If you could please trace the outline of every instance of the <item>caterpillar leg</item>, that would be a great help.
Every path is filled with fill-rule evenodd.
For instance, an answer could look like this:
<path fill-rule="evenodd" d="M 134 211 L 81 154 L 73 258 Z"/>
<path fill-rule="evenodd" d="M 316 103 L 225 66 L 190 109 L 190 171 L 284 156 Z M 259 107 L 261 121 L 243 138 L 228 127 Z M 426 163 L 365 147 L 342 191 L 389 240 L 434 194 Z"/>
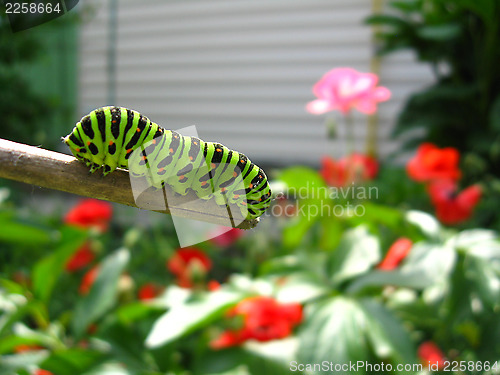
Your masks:
<path fill-rule="evenodd" d="M 94 173 L 95 172 L 101 168 L 101 165 L 91 162 L 89 163 L 90 169 L 90 173 Z"/>

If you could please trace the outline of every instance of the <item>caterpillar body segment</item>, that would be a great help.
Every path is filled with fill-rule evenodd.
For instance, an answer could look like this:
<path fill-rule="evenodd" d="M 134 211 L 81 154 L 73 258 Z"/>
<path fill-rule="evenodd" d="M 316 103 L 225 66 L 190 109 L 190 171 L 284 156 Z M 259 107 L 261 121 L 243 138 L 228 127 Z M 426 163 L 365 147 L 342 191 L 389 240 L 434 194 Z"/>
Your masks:
<path fill-rule="evenodd" d="M 217 143 L 207 142 L 195 137 L 183 136 L 174 131 L 164 129 L 136 111 L 120 107 L 107 107 L 98 108 L 82 118 L 63 140 L 68 146 L 75 157 L 86 164 L 92 173 L 102 168 L 104 176 L 119 168 L 128 169 L 132 177 L 145 177 L 152 186 L 160 188 L 166 183 L 176 194 L 185 195 L 194 190 L 198 198 L 206 200 L 213 199 L 220 206 L 236 205 L 246 219 L 255 219 L 262 215 L 269 206 L 271 199 L 271 191 L 264 171 L 253 163 L 244 155 Z"/>

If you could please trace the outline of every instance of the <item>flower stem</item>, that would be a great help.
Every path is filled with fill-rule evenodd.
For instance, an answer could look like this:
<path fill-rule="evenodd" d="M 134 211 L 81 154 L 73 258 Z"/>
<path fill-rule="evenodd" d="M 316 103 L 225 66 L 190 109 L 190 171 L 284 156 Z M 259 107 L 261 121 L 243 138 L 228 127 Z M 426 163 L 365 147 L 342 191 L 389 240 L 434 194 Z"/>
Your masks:
<path fill-rule="evenodd" d="M 378 118 L 374 115 L 370 115 L 367 120 L 367 132 L 366 155 L 376 157 L 377 155 L 377 138 Z"/>
<path fill-rule="evenodd" d="M 347 145 L 347 154 L 350 154 L 354 152 L 354 140 L 355 142 L 354 133 L 354 123 L 353 118 L 351 112 L 347 112 L 344 116 L 344 122 L 346 127 Z"/>

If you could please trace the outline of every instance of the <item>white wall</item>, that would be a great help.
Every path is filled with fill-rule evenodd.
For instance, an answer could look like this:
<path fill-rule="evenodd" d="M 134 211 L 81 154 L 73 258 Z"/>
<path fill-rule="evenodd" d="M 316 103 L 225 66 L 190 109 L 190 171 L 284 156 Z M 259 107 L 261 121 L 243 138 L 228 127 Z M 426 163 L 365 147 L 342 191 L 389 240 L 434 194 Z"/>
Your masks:
<path fill-rule="evenodd" d="M 326 116 L 313 116 L 304 111 L 305 104 L 314 98 L 311 91 L 312 85 L 327 71 L 335 67 L 348 66 L 368 72 L 372 55 L 371 30 L 361 22 L 371 11 L 371 1 L 367 0 L 152 0 L 118 0 L 117 99 L 115 104 L 136 109 L 166 128 L 175 129 L 195 124 L 202 139 L 220 142 L 247 155 L 254 162 L 280 164 L 302 163 L 317 165 L 323 154 L 341 155 L 347 151 L 343 140 L 327 140 L 324 123 Z M 82 115 L 97 107 L 108 104 L 106 63 L 108 46 L 108 0 L 92 0 L 97 16 L 82 26 L 80 58 L 80 88 L 79 107 Z M 398 145 L 388 139 L 395 116 L 409 93 L 431 81 L 427 68 L 415 64 L 411 55 L 401 54 L 382 61 L 381 84 L 390 88 L 393 93 L 391 101 L 380 106 L 380 128 L 379 135 L 381 154 L 386 155 Z M 357 148 L 363 151 L 366 117 L 359 115 L 356 119 Z"/>

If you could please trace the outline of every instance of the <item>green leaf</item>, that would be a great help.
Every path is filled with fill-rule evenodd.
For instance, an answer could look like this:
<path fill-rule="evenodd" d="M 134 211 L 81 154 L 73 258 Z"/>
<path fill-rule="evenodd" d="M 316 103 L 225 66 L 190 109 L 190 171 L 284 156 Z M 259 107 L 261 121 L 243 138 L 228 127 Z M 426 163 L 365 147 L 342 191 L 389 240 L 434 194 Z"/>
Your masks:
<path fill-rule="evenodd" d="M 12 294 L 7 294 L 4 290 L 0 289 L 0 335 L 4 334 L 13 324 L 22 319 L 25 315 L 29 314 L 33 304 L 37 304 L 38 301 L 28 301 L 26 297 L 22 295 Z"/>
<path fill-rule="evenodd" d="M 279 301 L 287 303 L 290 302 L 304 303 L 317 298 L 329 294 L 329 289 L 322 280 L 315 275 L 310 273 L 300 272 L 302 273 L 297 273 L 287 276 L 284 283 L 277 291 L 276 297 Z"/>
<path fill-rule="evenodd" d="M 447 280 L 453 270 L 456 260 L 456 254 L 452 247 L 423 243 L 416 243 L 398 270 L 392 271 L 380 271 L 376 270 L 364 275 L 353 282 L 348 288 L 346 292 L 354 294 L 367 287 L 389 285 L 419 289 L 423 289 L 435 284 L 442 283 Z"/>
<path fill-rule="evenodd" d="M 76 336 L 82 335 L 89 325 L 106 313 L 115 303 L 117 299 L 118 289 L 118 281 L 129 260 L 130 256 L 129 250 L 121 249 L 106 257 L 100 265 L 97 278 L 88 295 L 79 300 L 76 306 L 72 319 L 72 326 Z"/>
<path fill-rule="evenodd" d="M 409 26 L 408 22 L 403 19 L 400 17 L 392 15 L 386 14 L 377 14 L 367 17 L 364 21 L 365 23 L 371 25 L 379 25 L 381 24 L 387 26 L 391 26 L 400 28 L 401 27 L 407 27 Z"/>
<path fill-rule="evenodd" d="M 298 362 L 305 364 L 320 364 L 324 361 L 336 364 L 355 364 L 359 361 L 373 363 L 382 361 L 394 363 L 409 363 L 416 362 L 413 353 L 414 351 L 410 339 L 397 319 L 374 301 L 364 300 L 360 302 L 342 297 L 334 297 L 327 301 L 310 306 L 306 313 L 306 320 L 303 324 L 299 336 Z M 348 368 L 334 373 L 348 373 L 364 374 L 368 372 L 365 367 Z"/>
<path fill-rule="evenodd" d="M 193 374 L 226 375 L 250 375 L 258 373 L 261 374 L 260 372 L 252 372 L 249 368 L 249 362 L 257 359 L 241 347 L 235 347 L 217 351 L 206 351 L 199 357 L 193 365 L 194 369 Z"/>
<path fill-rule="evenodd" d="M 422 26 L 417 29 L 417 35 L 424 39 L 439 42 L 446 42 L 457 37 L 461 34 L 461 28 L 459 24 L 451 23 L 446 24 L 438 25 L 426 25 Z"/>
<path fill-rule="evenodd" d="M 345 228 L 341 221 L 334 217 L 326 216 L 320 219 L 320 228 L 321 232 L 319 245 L 321 249 L 329 250 L 333 249 L 337 247 L 341 239 L 343 232 Z"/>
<path fill-rule="evenodd" d="M 260 265 L 259 270 L 259 275 L 277 274 L 281 274 L 285 275 L 302 270 L 304 265 L 300 261 L 300 259 L 295 255 L 286 255 L 288 256 L 276 257 L 267 260 Z"/>
<path fill-rule="evenodd" d="M 5 337 L 0 340 L 0 353 L 3 353 L 11 351 L 18 345 L 39 345 L 48 349 L 56 348 L 62 344 L 56 335 L 57 328 L 57 324 L 50 326 L 46 331 L 41 331 L 32 329 L 20 322 L 17 322 L 12 329 L 14 335 Z"/>
<path fill-rule="evenodd" d="M 288 337 L 290 338 L 279 340 L 273 340 L 267 343 L 253 342 L 248 342 L 244 348 L 248 358 L 249 368 L 251 374 L 270 375 L 277 375 L 281 374 L 285 375 L 290 374 L 290 362 L 294 360 L 297 357 L 298 341 L 295 337 Z"/>
<path fill-rule="evenodd" d="M 33 270 L 32 281 L 33 279 L 33 290 L 36 297 L 43 301 L 47 302 L 59 277 L 64 268 L 66 263 L 71 256 L 85 240 L 86 234 L 80 230 L 74 228 L 66 227 L 61 230 L 61 239 L 55 251 L 36 263 Z"/>
<path fill-rule="evenodd" d="M 21 374 L 20 369 L 29 370 L 29 374 L 32 374 L 32 368 L 37 365 L 49 356 L 49 352 L 45 350 L 41 350 L 39 351 L 34 351 L 26 352 L 18 354 L 10 355 L 4 355 L 0 357 L 0 375 L 6 375 Z"/>
<path fill-rule="evenodd" d="M 82 374 L 101 363 L 105 357 L 103 353 L 96 351 L 85 349 L 69 349 L 67 350 L 54 352 L 40 364 L 40 368 L 50 371 L 55 374 L 60 375 L 67 375 Z"/>
<path fill-rule="evenodd" d="M 402 323 L 389 311 L 380 304 L 374 300 L 364 299 L 359 303 L 365 312 L 369 324 L 366 331 L 369 341 L 378 358 L 389 359 L 394 363 L 401 363 L 406 364 L 418 362 L 415 354 L 416 352 L 408 334 L 403 327 Z"/>
<path fill-rule="evenodd" d="M 146 340 L 145 345 L 150 348 L 157 348 L 190 333 L 211 322 L 223 314 L 225 309 L 241 300 L 243 296 L 242 294 L 220 290 L 213 293 L 208 293 L 197 300 L 180 305 L 174 306 L 156 321 Z"/>
<path fill-rule="evenodd" d="M 15 221 L 11 218 L 0 218 L 0 243 L 8 243 L 21 246 L 43 246 L 47 244 L 51 241 L 51 234 L 48 230 L 44 230 L 31 225 L 23 224 Z"/>
<path fill-rule="evenodd" d="M 21 345 L 37 345 L 41 344 L 41 340 L 30 338 L 19 337 L 15 335 L 8 335 L 10 336 L 5 336 L 0 339 L 0 354 L 9 353 L 13 353 L 15 348 Z"/>
<path fill-rule="evenodd" d="M 306 312 L 306 318 L 299 333 L 299 341 L 298 362 L 305 364 L 314 364 L 326 361 L 341 364 L 345 364 L 353 360 L 368 360 L 369 355 L 363 335 L 364 314 L 357 304 L 350 300 L 342 297 L 335 297 L 325 302 L 309 306 Z M 363 370 L 358 374 L 365 374 Z"/>
<path fill-rule="evenodd" d="M 160 311 L 160 309 L 158 306 L 147 304 L 140 302 L 134 302 L 121 307 L 116 311 L 117 319 L 124 324 L 130 324 L 134 322 L 139 321 L 148 317 L 153 313 Z"/>
<path fill-rule="evenodd" d="M 307 233 L 313 225 L 318 219 L 318 216 L 309 217 L 309 216 L 304 214 L 300 214 L 291 220 L 288 225 L 284 228 L 282 236 L 283 236 L 283 244 L 285 247 L 292 248 L 299 246 L 302 242 Z M 307 205 L 301 205 L 301 207 L 307 208 Z"/>
<path fill-rule="evenodd" d="M 10 294 L 16 294 L 23 295 L 25 292 L 25 287 L 11 280 L 7 279 L 0 279 L 0 287 Z"/>
<path fill-rule="evenodd" d="M 470 230 L 465 230 L 450 238 L 446 241 L 446 245 L 461 250 L 478 257 L 482 257 L 491 260 L 500 257 L 500 243 L 499 238 L 496 232 L 492 230 L 482 229 L 472 229 Z"/>
<path fill-rule="evenodd" d="M 391 230 L 396 231 L 401 230 L 404 218 L 403 213 L 399 210 L 395 208 L 369 202 L 364 202 L 358 207 L 363 207 L 363 210 L 357 210 L 361 214 L 353 216 L 349 220 L 349 222 L 355 225 L 365 224 L 371 227 L 375 224 L 380 224 L 389 227 Z"/>
<path fill-rule="evenodd" d="M 498 21 L 497 17 L 498 13 L 495 9 L 498 3 L 497 0 L 456 0 L 457 4 L 476 14 L 487 24 L 491 27 L 495 27 Z"/>
<path fill-rule="evenodd" d="M 126 369 L 145 369 L 149 356 L 143 345 L 144 337 L 141 331 L 139 334 L 137 325 L 130 325 L 114 324 L 109 326 L 106 326 L 99 330 L 99 338 L 103 340 L 110 346 L 109 355 L 116 361 L 121 362 Z"/>
<path fill-rule="evenodd" d="M 498 308 L 500 299 L 500 276 L 497 269 L 495 267 L 491 262 L 485 259 L 470 256 L 465 258 L 465 265 L 464 265 L 466 277 L 471 283 L 483 302 L 488 305 L 494 310 Z"/>
<path fill-rule="evenodd" d="M 316 170 L 305 167 L 292 167 L 286 169 L 279 175 L 278 180 L 284 183 L 287 187 L 287 191 L 291 198 L 302 200 L 303 199 L 322 199 L 328 196 L 328 190 L 325 182 Z M 313 192 L 317 193 L 314 196 L 309 195 Z"/>
<path fill-rule="evenodd" d="M 324 202 L 330 203 L 330 191 L 323 179 L 316 170 L 304 167 L 293 167 L 284 170 L 277 180 L 287 186 L 285 190 L 288 197 L 293 200 L 297 200 L 297 215 L 283 231 L 283 242 L 286 247 L 296 247 L 301 243 L 306 233 L 321 215 Z"/>
<path fill-rule="evenodd" d="M 380 223 L 385 225 L 393 230 L 400 228 L 403 220 L 403 215 L 401 211 L 392 207 L 366 202 L 364 205 L 365 213 L 362 218 L 367 221 L 371 221 Z"/>
<path fill-rule="evenodd" d="M 498 132 L 500 131 L 500 95 L 498 95 L 496 99 L 494 101 L 491 108 L 489 115 L 490 129 L 495 131 Z"/>
<path fill-rule="evenodd" d="M 451 133 L 455 139 L 470 131 L 470 125 L 471 121 L 481 115 L 471 103 L 476 102 L 479 91 L 478 83 L 458 84 L 453 84 L 445 82 L 439 82 L 421 91 L 411 95 L 397 119 L 397 126 L 392 135 L 399 135 L 415 128 L 424 129 L 435 139 L 440 135 L 440 139 L 447 139 Z M 476 124 L 481 128 L 485 128 L 487 124 Z M 429 142 L 429 134 L 426 134 L 427 140 Z"/>
<path fill-rule="evenodd" d="M 380 245 L 377 237 L 370 234 L 365 226 L 360 226 L 346 232 L 342 238 L 339 246 L 335 251 L 331 252 L 328 269 L 330 277 L 334 283 L 338 284 L 348 279 L 359 275 L 366 272 L 372 266 L 380 260 Z"/>
<path fill-rule="evenodd" d="M 421 230 L 421 231 L 427 238 L 432 239 L 436 239 L 440 237 L 441 227 L 438 221 L 431 215 L 421 211 L 411 210 L 406 213 L 405 218 L 407 222 L 414 225 Z"/>
<path fill-rule="evenodd" d="M 142 371 L 138 371 L 132 370 L 124 366 L 124 364 L 118 361 L 114 360 L 110 360 L 95 367 L 86 372 L 85 371 L 85 375 L 159 375 L 159 373 L 155 371 L 150 371 L 152 372 L 146 370 Z"/>
<path fill-rule="evenodd" d="M 358 294 L 366 288 L 381 287 L 390 285 L 392 286 L 408 288 L 420 290 L 432 285 L 432 280 L 422 278 L 421 274 L 403 274 L 400 270 L 390 271 L 382 271 L 374 270 L 356 279 L 347 287 L 346 292 L 348 294 Z"/>
<path fill-rule="evenodd" d="M 394 1 L 390 2 L 390 6 L 406 13 L 415 12 L 420 11 L 421 7 L 421 0 L 406 0 L 404 1 Z"/>

